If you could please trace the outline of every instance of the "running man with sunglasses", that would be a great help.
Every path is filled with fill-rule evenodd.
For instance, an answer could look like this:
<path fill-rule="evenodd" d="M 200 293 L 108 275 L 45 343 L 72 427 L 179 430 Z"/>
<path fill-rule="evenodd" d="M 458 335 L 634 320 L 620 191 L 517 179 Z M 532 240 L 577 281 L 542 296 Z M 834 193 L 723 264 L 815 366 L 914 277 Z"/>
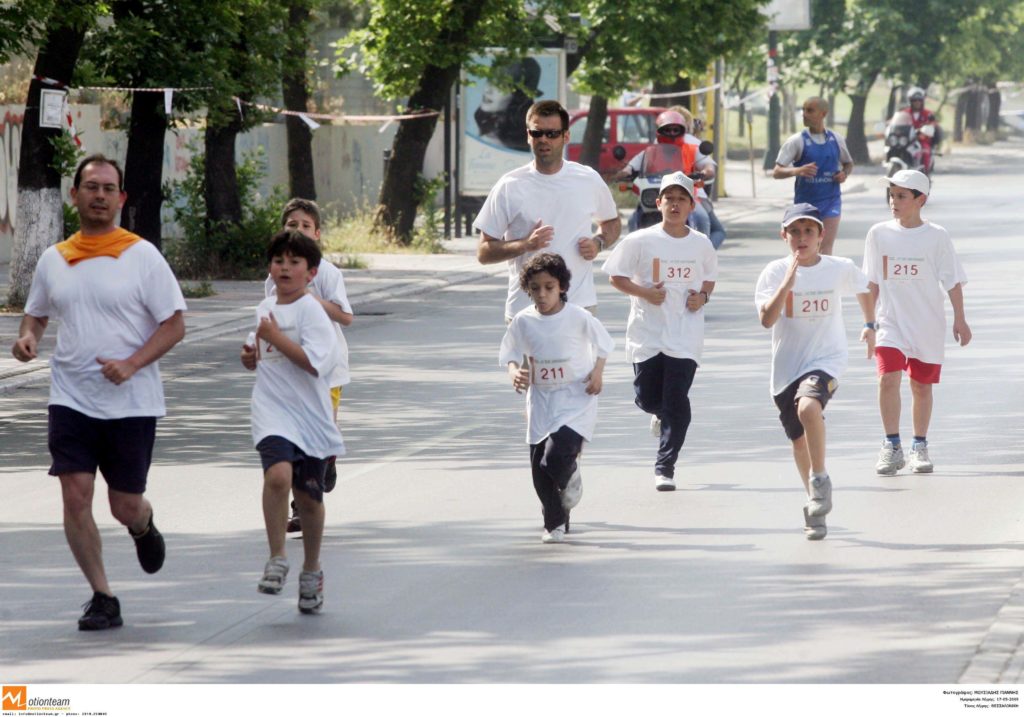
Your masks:
<path fill-rule="evenodd" d="M 556 253 L 564 259 L 572 277 L 568 293 L 568 301 L 594 311 L 598 302 L 593 279 L 593 261 L 602 249 L 610 247 L 620 237 L 621 223 L 616 205 L 609 189 L 599 174 L 589 167 L 563 158 L 564 149 L 569 139 L 569 114 L 557 101 L 536 102 L 527 113 L 527 140 L 535 159 L 529 164 L 506 173 L 491 190 L 474 223 L 481 236 L 477 255 L 481 264 L 489 264 L 506 261 L 510 270 L 505 314 L 506 322 L 532 303 L 520 286 L 519 279 L 522 268 L 531 257 L 542 251 Z M 598 233 L 592 233 L 595 221 L 599 226 Z"/>

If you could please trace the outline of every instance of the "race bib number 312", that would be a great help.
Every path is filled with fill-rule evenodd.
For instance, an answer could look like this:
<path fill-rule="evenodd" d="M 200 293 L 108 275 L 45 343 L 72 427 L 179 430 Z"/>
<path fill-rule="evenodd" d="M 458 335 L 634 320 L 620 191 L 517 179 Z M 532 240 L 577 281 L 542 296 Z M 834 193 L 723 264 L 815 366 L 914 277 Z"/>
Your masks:
<path fill-rule="evenodd" d="M 667 284 L 690 284 L 696 279 L 696 262 L 691 260 L 653 258 L 652 277 L 655 284 L 663 281 Z"/>

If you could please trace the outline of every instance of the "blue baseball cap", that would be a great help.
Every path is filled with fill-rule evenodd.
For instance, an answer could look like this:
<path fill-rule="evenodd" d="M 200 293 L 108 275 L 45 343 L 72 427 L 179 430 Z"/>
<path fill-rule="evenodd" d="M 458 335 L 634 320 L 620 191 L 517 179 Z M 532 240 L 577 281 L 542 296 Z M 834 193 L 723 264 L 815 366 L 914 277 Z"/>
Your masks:
<path fill-rule="evenodd" d="M 799 203 L 793 205 L 786 209 L 782 223 L 783 230 L 798 219 L 811 219 L 823 227 L 823 223 L 820 212 L 814 205 L 807 203 Z"/>

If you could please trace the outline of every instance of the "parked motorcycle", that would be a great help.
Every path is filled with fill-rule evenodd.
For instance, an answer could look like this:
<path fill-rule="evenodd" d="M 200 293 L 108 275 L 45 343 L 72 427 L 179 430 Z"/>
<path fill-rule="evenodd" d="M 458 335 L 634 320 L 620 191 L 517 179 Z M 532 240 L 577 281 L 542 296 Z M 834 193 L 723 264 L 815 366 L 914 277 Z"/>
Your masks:
<path fill-rule="evenodd" d="M 633 179 L 632 190 L 638 197 L 638 206 L 629 221 L 629 231 L 652 226 L 663 220 L 656 203 L 660 190 L 661 177 L 674 172 L 684 171 L 684 163 L 682 151 L 676 144 L 658 144 L 649 146 L 644 152 L 640 170 Z M 702 172 L 694 172 L 687 175 L 693 180 L 695 193 L 702 186 L 710 185 L 713 180 L 704 180 Z M 714 149 L 711 142 L 703 141 L 698 149 L 702 154 L 711 155 Z"/>
<path fill-rule="evenodd" d="M 898 171 L 905 169 L 917 170 L 929 175 L 934 167 L 934 150 L 929 166 L 925 167 L 924 152 L 919 135 L 930 138 L 934 136 L 936 126 L 928 124 L 918 129 L 914 128 L 910 113 L 902 110 L 895 113 L 886 128 L 884 138 L 886 149 L 886 158 L 884 164 L 887 177 L 891 177 Z"/>

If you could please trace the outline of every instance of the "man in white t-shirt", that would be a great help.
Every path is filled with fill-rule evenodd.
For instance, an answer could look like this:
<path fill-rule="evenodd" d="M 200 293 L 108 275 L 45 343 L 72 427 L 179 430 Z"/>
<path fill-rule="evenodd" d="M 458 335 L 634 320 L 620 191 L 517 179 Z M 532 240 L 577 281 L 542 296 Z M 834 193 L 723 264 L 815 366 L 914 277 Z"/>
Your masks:
<path fill-rule="evenodd" d="M 661 223 L 629 234 L 613 251 L 603 266 L 615 288 L 630 296 L 630 312 L 627 327 L 626 353 L 634 368 L 635 405 L 652 415 L 652 432 L 660 439 L 655 464 L 655 486 L 658 491 L 675 490 L 675 466 L 691 420 L 691 408 L 688 396 L 702 352 L 704 333 L 704 310 L 717 280 L 717 254 L 707 236 L 687 226 L 686 221 L 695 203 L 693 181 L 681 171 L 662 177 L 657 205 L 663 218 Z"/>
<path fill-rule="evenodd" d="M 946 229 L 922 219 L 921 212 L 931 190 L 928 176 L 914 170 L 901 170 L 888 179 L 888 197 L 893 219 L 874 225 L 867 233 L 863 263 L 872 293 L 877 299 L 878 329 L 876 356 L 879 378 L 879 406 L 885 437 L 876 467 L 877 474 L 893 475 L 906 464 L 899 435 L 901 379 L 904 371 L 908 373 L 911 387 L 914 437 L 909 458 L 910 469 L 916 473 L 931 473 L 934 468 L 928 453 L 927 434 L 933 406 L 932 386 L 939 382 L 946 335 L 945 292 L 953 309 L 953 339 L 965 347 L 973 336 L 965 318 L 962 286 L 968 281 Z"/>
<path fill-rule="evenodd" d="M 786 434 L 792 443 L 794 460 L 808 497 L 804 510 L 806 537 L 810 540 L 822 540 L 827 534 L 825 517 L 832 507 L 832 486 L 825 464 L 825 436 L 824 409 L 838 387 L 838 379 L 846 369 L 848 361 L 847 339 L 842 317 L 841 296 L 856 293 L 865 321 L 860 340 L 867 343 L 869 359 L 873 352 L 875 332 L 873 300 L 869 291 L 867 279 L 849 259 L 819 254 L 825 226 L 815 206 L 804 203 L 792 206 L 785 212 L 781 235 L 789 248 L 790 256 L 770 262 L 759 276 L 755 293 L 755 304 L 763 327 L 772 329 L 771 367 L 771 392 Z"/>
<path fill-rule="evenodd" d="M 532 303 L 519 285 L 520 271 L 529 258 L 542 251 L 556 253 L 564 259 L 572 275 L 568 301 L 592 310 L 597 304 L 592 261 L 602 249 L 610 247 L 619 238 L 621 223 L 613 197 L 598 173 L 591 168 L 563 159 L 563 150 L 569 138 L 567 111 L 556 101 L 544 101 L 533 104 L 527 115 L 528 141 L 534 156 L 532 163 L 506 173 L 492 189 L 474 223 L 474 228 L 481 232 L 477 258 L 483 265 L 507 260 L 509 268 L 508 291 L 505 309 L 506 322 Z M 594 221 L 600 224 L 599 233 L 591 235 Z"/>
<path fill-rule="evenodd" d="M 824 224 L 824 235 L 821 248 L 821 254 L 831 254 L 841 218 L 841 186 L 852 173 L 853 161 L 843 137 L 824 126 L 829 109 L 828 103 L 821 97 L 811 97 L 803 103 L 802 113 L 805 130 L 790 137 L 780 148 L 772 176 L 777 179 L 796 178 L 794 196 L 794 203 L 810 203 L 818 209 Z"/>
<path fill-rule="evenodd" d="M 104 568 L 100 535 L 93 516 L 92 505 L 97 468 L 107 483 L 111 513 L 133 536 L 140 565 L 150 574 L 162 568 L 165 554 L 164 539 L 153 523 L 153 508 L 144 495 L 154 442 L 156 419 L 166 413 L 157 360 L 183 338 L 185 301 L 170 267 L 152 244 L 114 225 L 126 197 L 119 165 L 101 155 L 90 155 L 79 164 L 70 195 L 80 217 L 80 232 L 46 250 L 39 258 L 13 354 L 23 362 L 37 357 L 38 344 L 51 318 L 59 319 L 56 348 L 51 360 L 48 434 L 52 463 L 49 473 L 61 479 L 65 534 L 74 557 L 94 592 L 78 624 L 80 630 L 100 630 L 123 625 L 119 601 L 112 593 Z"/>

